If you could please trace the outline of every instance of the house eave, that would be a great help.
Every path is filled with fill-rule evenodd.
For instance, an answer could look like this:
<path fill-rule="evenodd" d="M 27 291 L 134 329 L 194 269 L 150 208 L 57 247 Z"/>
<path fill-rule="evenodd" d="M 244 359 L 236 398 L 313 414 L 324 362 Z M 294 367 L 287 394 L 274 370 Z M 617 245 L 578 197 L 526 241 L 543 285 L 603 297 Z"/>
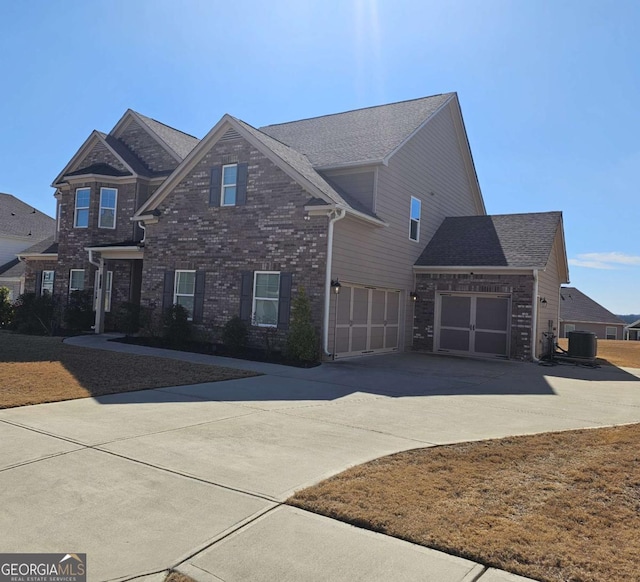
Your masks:
<path fill-rule="evenodd" d="M 29 260 L 56 260 L 57 262 L 58 256 L 57 252 L 56 254 L 49 253 L 19 253 L 16 255 L 18 259 L 22 261 L 26 259 Z"/>
<path fill-rule="evenodd" d="M 103 258 L 108 260 L 129 259 L 144 259 L 144 248 L 137 245 L 133 245 L 125 247 L 121 246 L 103 247 L 85 247 L 84 250 L 88 252 L 90 251 L 100 253 Z"/>
<path fill-rule="evenodd" d="M 451 274 L 458 273 L 462 274 L 481 273 L 494 273 L 501 274 L 505 273 L 512 274 L 530 274 L 534 272 L 543 270 L 543 268 L 538 266 L 525 266 L 521 267 L 501 266 L 433 266 L 413 265 L 414 273 L 447 273 Z"/>
<path fill-rule="evenodd" d="M 333 204 L 329 204 L 320 206 L 314 205 L 303 207 L 309 216 L 324 216 L 329 215 L 333 210 L 340 209 L 345 211 L 347 216 L 360 221 L 379 227 L 387 227 L 388 223 L 376 218 L 344 206 Z"/>

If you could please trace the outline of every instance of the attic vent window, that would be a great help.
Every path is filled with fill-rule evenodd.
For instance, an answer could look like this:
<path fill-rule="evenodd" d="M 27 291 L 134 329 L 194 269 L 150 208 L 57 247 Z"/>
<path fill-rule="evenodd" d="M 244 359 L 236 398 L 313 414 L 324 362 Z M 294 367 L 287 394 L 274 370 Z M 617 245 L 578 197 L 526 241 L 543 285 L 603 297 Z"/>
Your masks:
<path fill-rule="evenodd" d="M 239 133 L 234 129 L 230 127 L 223 135 L 220 139 L 219 141 L 229 141 L 233 140 L 238 139 L 241 137 Z"/>

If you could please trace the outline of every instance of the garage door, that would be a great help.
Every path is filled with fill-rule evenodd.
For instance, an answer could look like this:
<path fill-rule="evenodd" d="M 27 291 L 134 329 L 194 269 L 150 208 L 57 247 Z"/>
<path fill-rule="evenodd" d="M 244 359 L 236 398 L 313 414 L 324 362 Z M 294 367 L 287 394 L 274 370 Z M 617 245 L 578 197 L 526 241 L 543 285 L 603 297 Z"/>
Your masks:
<path fill-rule="evenodd" d="M 335 337 L 336 357 L 349 356 L 398 350 L 399 330 L 400 291 L 364 287 L 343 285 L 340 293 L 337 297 Z"/>
<path fill-rule="evenodd" d="M 439 294 L 436 308 L 436 351 L 460 353 L 488 356 L 506 357 L 509 353 L 510 325 L 510 296 L 502 295 L 473 295 Z"/>

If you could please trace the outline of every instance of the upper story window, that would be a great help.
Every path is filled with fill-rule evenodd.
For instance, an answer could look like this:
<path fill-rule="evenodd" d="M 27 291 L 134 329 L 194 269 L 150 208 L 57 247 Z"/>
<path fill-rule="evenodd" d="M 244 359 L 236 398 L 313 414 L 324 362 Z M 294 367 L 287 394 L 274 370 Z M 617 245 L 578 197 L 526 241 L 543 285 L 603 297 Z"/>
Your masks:
<path fill-rule="evenodd" d="M 100 228 L 105 228 L 114 229 L 116 225 L 117 190 L 114 188 L 101 188 L 100 193 L 100 204 L 98 226 Z"/>
<path fill-rule="evenodd" d="M 238 168 L 237 164 L 233 164 L 229 165 L 223 165 L 222 170 L 221 204 L 221 206 L 231 206 L 236 205 L 237 182 L 238 172 Z"/>
<path fill-rule="evenodd" d="M 43 270 L 42 273 L 41 285 L 40 294 L 43 295 L 47 293 L 51 295 L 53 294 L 53 288 L 54 282 L 55 272 L 51 270 Z"/>
<path fill-rule="evenodd" d="M 173 301 L 174 305 L 180 305 L 186 309 L 189 314 L 189 319 L 193 318 L 195 299 L 196 271 L 190 270 L 175 270 L 174 291 L 174 297 Z"/>
<path fill-rule="evenodd" d="M 421 200 L 412 196 L 411 198 L 410 217 L 410 234 L 409 238 L 414 241 L 419 242 L 420 229 L 421 207 Z"/>
<path fill-rule="evenodd" d="M 280 276 L 280 272 L 254 272 L 254 279 L 253 305 L 252 314 L 252 319 L 255 325 L 265 327 L 276 327 L 278 323 Z"/>
<path fill-rule="evenodd" d="M 78 291 L 84 290 L 84 270 L 80 269 L 71 269 L 70 273 L 69 292 Z"/>
<path fill-rule="evenodd" d="M 87 228 L 89 224 L 90 188 L 80 188 L 76 190 L 75 208 L 74 227 L 77 228 Z"/>

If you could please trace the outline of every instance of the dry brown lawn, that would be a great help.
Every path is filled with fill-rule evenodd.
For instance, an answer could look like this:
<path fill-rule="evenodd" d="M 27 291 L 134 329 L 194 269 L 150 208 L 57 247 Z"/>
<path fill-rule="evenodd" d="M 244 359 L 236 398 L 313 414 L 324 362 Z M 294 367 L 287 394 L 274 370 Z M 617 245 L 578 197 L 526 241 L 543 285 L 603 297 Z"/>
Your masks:
<path fill-rule="evenodd" d="M 542 581 L 628 582 L 640 579 L 640 424 L 621 427 L 553 433 L 414 450 L 390 456 L 356 467 L 293 496 L 288 503 L 317 513 Z"/>
<path fill-rule="evenodd" d="M 622 367 L 640 368 L 640 341 L 608 340 L 597 339 L 597 362 L 602 365 L 610 365 Z M 558 340 L 559 346 L 566 350 L 568 347 L 568 339 L 562 338 Z"/>
<path fill-rule="evenodd" d="M 171 571 L 166 577 L 164 582 L 195 582 L 193 579 L 185 575 L 175 571 Z"/>
<path fill-rule="evenodd" d="M 88 397 L 153 388 L 227 380 L 255 376 L 255 373 L 214 366 L 184 362 L 162 358 L 135 355 L 83 348 L 63 344 L 61 338 L 29 336 L 0 332 L 0 409 L 18 406 Z"/>

